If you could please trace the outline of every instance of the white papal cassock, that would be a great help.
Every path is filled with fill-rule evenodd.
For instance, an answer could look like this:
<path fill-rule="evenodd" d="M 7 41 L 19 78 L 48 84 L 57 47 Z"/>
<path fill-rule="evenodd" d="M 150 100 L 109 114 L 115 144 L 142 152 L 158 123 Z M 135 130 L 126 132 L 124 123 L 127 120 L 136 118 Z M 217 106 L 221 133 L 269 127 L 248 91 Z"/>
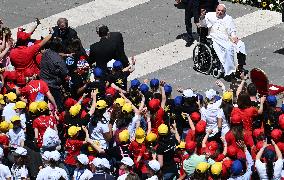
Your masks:
<path fill-rule="evenodd" d="M 232 17 L 226 14 L 223 18 L 219 18 L 216 16 L 216 12 L 207 12 L 204 19 L 200 21 L 201 26 L 204 27 L 208 27 L 209 29 L 209 33 L 208 38 L 212 38 L 213 44 L 214 49 L 216 53 L 224 68 L 225 74 L 225 75 L 229 75 L 234 72 L 236 71 L 237 63 L 236 53 L 239 52 L 246 54 L 245 50 L 245 46 L 243 42 L 239 40 L 237 44 L 231 43 L 233 42 L 229 39 L 232 37 L 236 37 L 236 27 L 235 25 Z"/>

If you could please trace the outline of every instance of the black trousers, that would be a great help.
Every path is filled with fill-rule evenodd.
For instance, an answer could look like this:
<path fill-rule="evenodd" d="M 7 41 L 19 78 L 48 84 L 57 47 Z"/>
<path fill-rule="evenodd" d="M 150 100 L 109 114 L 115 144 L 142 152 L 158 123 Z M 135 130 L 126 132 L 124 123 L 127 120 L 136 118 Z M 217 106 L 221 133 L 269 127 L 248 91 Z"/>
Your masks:
<path fill-rule="evenodd" d="M 55 100 L 55 102 L 57 106 L 59 112 L 60 112 L 64 111 L 64 107 L 63 96 L 60 90 L 61 89 L 53 88 L 54 87 L 49 87 L 49 89 Z"/>
<path fill-rule="evenodd" d="M 187 41 L 192 41 L 194 40 L 192 34 L 192 25 L 191 20 L 193 16 L 193 14 L 191 8 L 188 7 L 188 5 L 185 9 L 185 23 L 187 35 Z"/>

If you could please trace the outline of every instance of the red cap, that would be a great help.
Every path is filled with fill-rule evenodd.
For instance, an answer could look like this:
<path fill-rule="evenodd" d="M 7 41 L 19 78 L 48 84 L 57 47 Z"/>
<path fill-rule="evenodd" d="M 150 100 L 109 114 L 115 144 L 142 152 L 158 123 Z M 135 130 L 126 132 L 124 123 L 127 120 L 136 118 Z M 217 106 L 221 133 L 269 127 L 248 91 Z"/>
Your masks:
<path fill-rule="evenodd" d="M 284 130 L 284 114 L 281 114 L 279 117 L 279 124 L 282 130 L 283 128 Z"/>
<path fill-rule="evenodd" d="M 273 140 L 277 142 L 281 139 L 282 135 L 282 131 L 279 129 L 274 129 L 271 133 L 271 138 L 272 136 Z"/>
<path fill-rule="evenodd" d="M 215 141 L 210 141 L 209 143 L 208 141 L 207 148 L 211 151 L 216 151 L 218 148 L 218 143 Z"/>
<path fill-rule="evenodd" d="M 4 78 L 8 80 L 17 80 L 17 75 L 16 71 L 5 71 L 4 74 Z"/>
<path fill-rule="evenodd" d="M 65 107 L 68 109 L 72 108 L 70 107 L 76 104 L 77 102 L 77 101 L 71 98 L 67 98 L 64 103 Z"/>
<path fill-rule="evenodd" d="M 231 158 L 232 158 L 236 157 L 238 150 L 235 146 L 231 145 L 229 147 L 228 145 L 227 151 L 227 155 Z"/>
<path fill-rule="evenodd" d="M 190 152 L 193 152 L 195 150 L 196 146 L 196 142 L 192 141 L 188 141 L 187 143 L 186 141 L 185 149 Z"/>
<path fill-rule="evenodd" d="M 201 134 L 199 133 L 204 133 L 206 128 L 206 122 L 202 120 L 201 120 L 196 124 L 195 131 L 195 132 Z"/>
<path fill-rule="evenodd" d="M 230 159 L 225 159 L 225 161 L 224 159 L 222 164 L 227 168 L 231 168 L 233 161 Z"/>
<path fill-rule="evenodd" d="M 192 121 L 197 122 L 201 119 L 200 114 L 201 113 L 196 112 L 192 112 L 194 113 L 191 113 L 190 117 Z"/>
<path fill-rule="evenodd" d="M 83 106 L 87 106 L 89 102 L 91 102 L 92 99 L 90 98 L 84 98 L 81 104 Z"/>
<path fill-rule="evenodd" d="M 261 128 L 257 128 L 259 129 L 255 129 L 253 132 L 253 136 L 256 137 L 260 136 L 264 134 L 264 130 Z"/>
<path fill-rule="evenodd" d="M 238 124 L 242 123 L 242 119 L 241 116 L 237 115 L 233 115 L 231 118 L 231 124 Z"/>
<path fill-rule="evenodd" d="M 237 159 L 242 160 L 246 160 L 246 156 L 244 152 L 241 150 L 240 149 L 237 153 Z"/>
<path fill-rule="evenodd" d="M 116 92 L 116 91 L 117 90 L 112 87 L 108 87 L 106 90 L 105 94 L 108 95 L 113 96 L 111 97 L 115 96 Z"/>
<path fill-rule="evenodd" d="M 17 36 L 17 40 L 20 40 L 25 41 L 29 39 L 30 39 L 31 35 L 31 33 L 22 32 L 24 31 L 23 30 L 22 28 L 18 28 Z"/>
<path fill-rule="evenodd" d="M 160 106 L 160 100 L 158 99 L 151 99 L 149 102 L 149 108 L 153 110 L 157 110 Z"/>
<path fill-rule="evenodd" d="M 259 141 L 258 143 L 257 141 L 256 148 L 258 152 L 263 146 L 264 142 L 263 141 Z"/>

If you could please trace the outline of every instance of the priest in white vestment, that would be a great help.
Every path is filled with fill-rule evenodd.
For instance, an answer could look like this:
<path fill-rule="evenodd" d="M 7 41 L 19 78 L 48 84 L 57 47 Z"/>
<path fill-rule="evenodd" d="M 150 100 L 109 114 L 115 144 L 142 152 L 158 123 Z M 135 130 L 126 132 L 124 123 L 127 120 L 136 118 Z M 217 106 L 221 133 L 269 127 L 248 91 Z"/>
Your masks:
<path fill-rule="evenodd" d="M 242 52 L 240 53 L 246 54 L 245 50 L 245 46 L 243 42 L 239 40 L 236 34 L 236 27 L 232 17 L 226 14 L 226 8 L 224 4 L 219 4 L 216 9 L 216 12 L 201 12 L 200 21 L 200 26 L 209 28 L 209 35 L 208 37 L 212 39 L 213 43 L 213 47 L 218 57 L 224 68 L 225 77 L 229 75 L 236 72 L 237 64 L 238 66 L 236 55 L 237 52 Z"/>

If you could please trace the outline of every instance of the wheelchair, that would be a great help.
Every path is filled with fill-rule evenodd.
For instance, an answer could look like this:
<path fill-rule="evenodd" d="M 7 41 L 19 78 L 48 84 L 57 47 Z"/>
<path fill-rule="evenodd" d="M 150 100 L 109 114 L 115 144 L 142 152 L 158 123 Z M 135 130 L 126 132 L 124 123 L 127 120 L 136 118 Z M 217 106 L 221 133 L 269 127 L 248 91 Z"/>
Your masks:
<path fill-rule="evenodd" d="M 194 64 L 193 68 L 198 72 L 208 75 L 213 75 L 214 78 L 220 78 L 224 76 L 224 70 L 223 66 L 218 57 L 213 47 L 213 43 L 212 39 L 208 38 L 206 36 L 204 37 L 199 39 L 199 41 L 193 50 L 193 60 Z"/>

